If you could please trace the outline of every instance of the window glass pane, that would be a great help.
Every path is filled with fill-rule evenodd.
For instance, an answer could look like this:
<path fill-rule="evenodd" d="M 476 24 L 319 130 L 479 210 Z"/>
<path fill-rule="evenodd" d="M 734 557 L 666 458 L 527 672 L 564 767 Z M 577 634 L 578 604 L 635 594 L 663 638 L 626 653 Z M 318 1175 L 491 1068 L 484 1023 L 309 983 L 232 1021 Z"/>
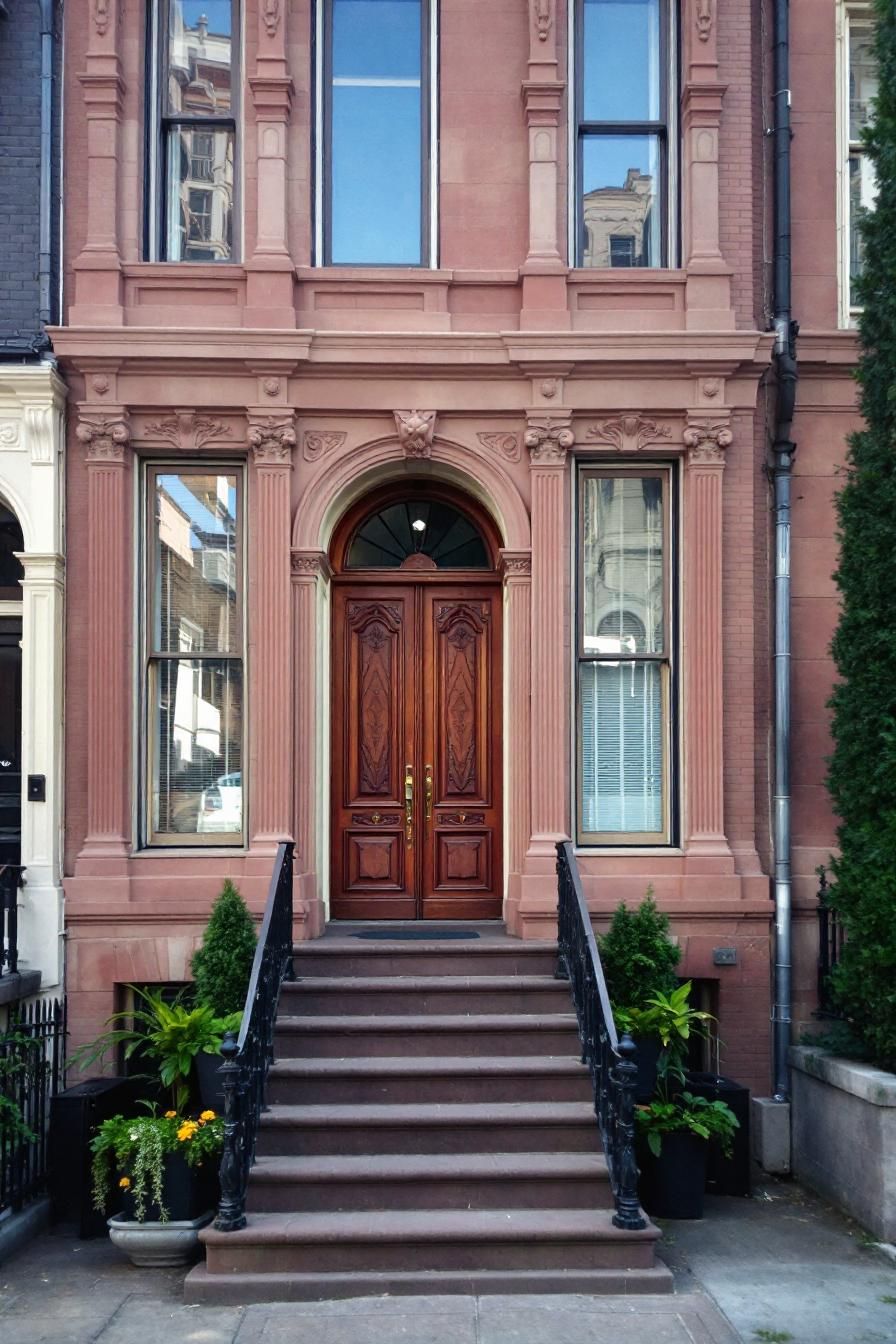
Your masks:
<path fill-rule="evenodd" d="M 153 603 L 153 650 L 175 653 L 239 653 L 241 640 L 238 604 L 239 565 L 237 547 L 237 484 L 235 475 L 186 473 L 158 473 L 154 479 L 154 529 L 152 563 Z"/>
<path fill-rule="evenodd" d="M 232 52 L 231 36 L 232 12 L 230 0 L 168 0 L 169 27 L 168 38 L 168 111 L 171 115 L 228 117 L 232 109 L 231 70 Z"/>
<path fill-rule="evenodd" d="M 586 136 L 582 143 L 584 242 L 583 265 L 587 267 L 632 266 L 661 266 L 660 169 L 660 144 L 657 136 Z M 622 238 L 623 242 L 611 243 L 612 238 Z"/>
<path fill-rule="evenodd" d="M 872 49 L 873 43 L 872 31 L 869 27 L 850 24 L 849 31 L 849 137 L 851 141 L 858 141 L 863 129 L 872 118 L 872 99 L 876 97 L 878 89 L 877 71 Z"/>
<path fill-rule="evenodd" d="M 422 186 L 422 73 L 420 0 L 333 0 L 333 20 L 331 160 L 331 260 L 336 263 L 419 264 L 421 260 Z"/>
<path fill-rule="evenodd" d="M 581 830 L 587 832 L 662 834 L 664 827 L 662 784 L 664 773 L 664 754 L 662 668 L 656 663 L 581 663 L 580 668 L 580 720 L 582 781 Z"/>
<path fill-rule="evenodd" d="M 583 32 L 583 120 L 588 121 L 660 121 L 660 67 L 659 0 L 585 0 Z"/>
<path fill-rule="evenodd" d="M 154 751 L 152 787 L 152 826 L 155 833 L 210 834 L 242 839 L 242 670 L 239 661 L 199 661 L 188 659 L 169 659 L 155 664 Z"/>
<path fill-rule="evenodd" d="M 0 503 L 0 591 L 0 595 L 5 600 L 21 600 L 22 591 L 19 581 L 24 577 L 24 570 L 15 553 L 25 551 L 22 529 L 14 513 L 5 506 Z"/>
<path fill-rule="evenodd" d="M 582 552 L 583 654 L 610 657 L 614 654 L 661 653 L 664 649 L 664 527 L 662 480 L 660 476 L 584 477 L 582 481 Z"/>
<path fill-rule="evenodd" d="M 348 551 L 347 568 L 424 568 L 418 557 L 425 557 L 432 561 L 431 568 L 490 568 L 490 562 L 485 543 L 473 523 L 459 511 L 441 501 L 416 500 L 388 505 L 364 521 L 355 534 Z"/>
<path fill-rule="evenodd" d="M 168 140 L 168 260 L 216 261 L 228 260 L 232 254 L 233 196 L 234 188 L 234 135 L 232 130 L 220 128 L 208 130 L 185 127 L 171 129 Z"/>

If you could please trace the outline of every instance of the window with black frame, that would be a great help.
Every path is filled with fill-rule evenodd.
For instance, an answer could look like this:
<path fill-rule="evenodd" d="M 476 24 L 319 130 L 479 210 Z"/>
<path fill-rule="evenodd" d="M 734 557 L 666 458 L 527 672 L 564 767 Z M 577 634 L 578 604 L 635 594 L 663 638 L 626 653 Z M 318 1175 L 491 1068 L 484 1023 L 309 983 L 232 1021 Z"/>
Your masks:
<path fill-rule="evenodd" d="M 671 759 L 672 652 L 673 648 L 670 561 L 670 468 L 635 469 L 586 467 L 580 470 L 578 488 L 578 588 L 576 684 L 577 840 L 581 845 L 670 844 L 672 837 Z"/>
<path fill-rule="evenodd" d="M 234 260 L 234 226 L 236 210 L 237 110 L 239 98 L 238 55 L 238 0 L 155 0 L 148 8 L 148 71 L 147 162 L 150 168 L 146 197 L 147 256 L 152 260 L 217 262 Z"/>
<path fill-rule="evenodd" d="M 318 0 L 317 129 L 317 261 L 322 264 L 393 265 L 434 265 L 435 244 L 431 190 L 436 171 L 430 67 L 436 10 L 433 0 Z"/>
<path fill-rule="evenodd" d="M 195 469 L 171 465 L 146 468 L 147 536 L 145 567 L 145 611 L 146 837 L 149 843 L 168 845 L 241 845 L 243 841 L 244 641 L 243 565 L 241 556 L 243 480 L 239 469 L 204 465 Z"/>
<path fill-rule="evenodd" d="M 576 111 L 575 178 L 575 265 L 592 268 L 666 267 L 673 263 L 671 182 L 677 153 L 674 139 L 675 39 L 673 0 L 577 0 L 574 43 Z"/>

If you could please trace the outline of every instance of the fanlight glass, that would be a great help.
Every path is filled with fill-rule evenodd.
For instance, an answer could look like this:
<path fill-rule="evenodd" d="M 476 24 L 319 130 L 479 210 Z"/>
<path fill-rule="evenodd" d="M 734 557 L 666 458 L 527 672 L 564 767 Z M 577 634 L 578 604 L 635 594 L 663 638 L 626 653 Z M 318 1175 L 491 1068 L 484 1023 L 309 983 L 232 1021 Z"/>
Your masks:
<path fill-rule="evenodd" d="M 478 529 L 467 516 L 452 506 L 437 500 L 419 499 L 388 504 L 366 518 L 356 531 L 348 548 L 347 569 L 491 569 L 491 563 L 486 545 Z"/>

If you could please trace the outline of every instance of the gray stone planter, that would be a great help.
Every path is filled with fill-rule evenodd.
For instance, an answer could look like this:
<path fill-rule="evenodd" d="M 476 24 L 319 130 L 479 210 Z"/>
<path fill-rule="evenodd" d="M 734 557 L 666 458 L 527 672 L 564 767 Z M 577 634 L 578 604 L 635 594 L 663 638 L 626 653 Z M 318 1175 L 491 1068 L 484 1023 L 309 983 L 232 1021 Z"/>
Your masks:
<path fill-rule="evenodd" d="M 896 1075 L 838 1057 L 816 1047 L 802 1046 L 791 1048 L 792 1082 L 792 1158 L 794 1175 L 844 1209 L 883 1241 L 896 1243 Z"/>
<path fill-rule="evenodd" d="M 211 1221 L 214 1214 L 210 1212 L 190 1221 L 138 1222 L 115 1216 L 108 1220 L 111 1241 L 138 1267 L 166 1267 L 186 1265 L 196 1257 L 199 1243 L 198 1232 Z"/>

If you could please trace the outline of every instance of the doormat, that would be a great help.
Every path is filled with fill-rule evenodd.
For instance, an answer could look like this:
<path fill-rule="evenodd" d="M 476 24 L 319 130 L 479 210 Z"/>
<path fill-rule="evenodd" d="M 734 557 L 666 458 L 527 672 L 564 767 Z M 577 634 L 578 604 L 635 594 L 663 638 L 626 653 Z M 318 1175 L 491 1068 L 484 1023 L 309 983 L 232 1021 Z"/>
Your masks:
<path fill-rule="evenodd" d="M 376 929 L 356 932 L 350 935 L 360 939 L 383 940 L 456 940 L 477 939 L 481 936 L 477 931 L 451 930 L 411 930 L 407 929 L 388 931 Z"/>

